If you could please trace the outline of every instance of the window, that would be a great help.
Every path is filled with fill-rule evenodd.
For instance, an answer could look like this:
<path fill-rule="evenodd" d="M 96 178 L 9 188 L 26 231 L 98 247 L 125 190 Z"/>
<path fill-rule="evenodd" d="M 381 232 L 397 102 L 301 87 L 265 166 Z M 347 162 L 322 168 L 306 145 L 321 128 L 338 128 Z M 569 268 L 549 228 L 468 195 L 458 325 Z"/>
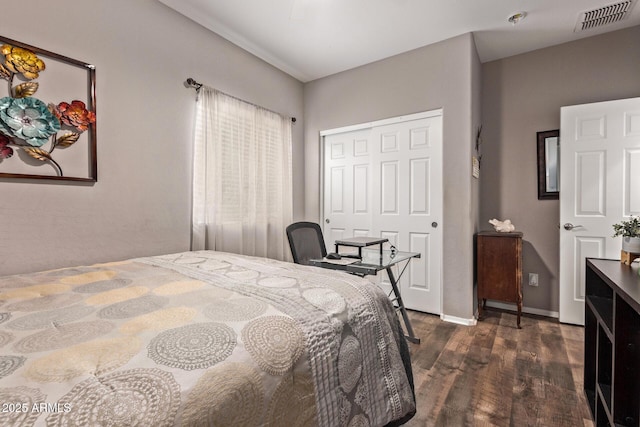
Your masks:
<path fill-rule="evenodd" d="M 292 219 L 291 122 L 289 118 L 203 86 L 198 97 L 194 139 L 193 216 L 192 239 L 192 250 L 209 249 L 279 259 L 286 259 L 290 256 L 284 230 Z"/>

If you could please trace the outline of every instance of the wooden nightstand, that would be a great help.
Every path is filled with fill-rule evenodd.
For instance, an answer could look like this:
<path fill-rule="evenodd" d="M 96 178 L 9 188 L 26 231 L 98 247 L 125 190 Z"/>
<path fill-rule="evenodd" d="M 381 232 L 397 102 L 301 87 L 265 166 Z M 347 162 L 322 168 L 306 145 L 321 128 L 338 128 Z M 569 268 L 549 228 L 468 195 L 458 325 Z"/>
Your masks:
<path fill-rule="evenodd" d="M 479 317 L 480 321 L 487 299 L 515 303 L 517 307 L 517 327 L 520 328 L 520 322 L 522 307 L 522 232 L 502 232 L 486 231 L 477 233 L 476 251 L 477 285 L 477 292 Z"/>

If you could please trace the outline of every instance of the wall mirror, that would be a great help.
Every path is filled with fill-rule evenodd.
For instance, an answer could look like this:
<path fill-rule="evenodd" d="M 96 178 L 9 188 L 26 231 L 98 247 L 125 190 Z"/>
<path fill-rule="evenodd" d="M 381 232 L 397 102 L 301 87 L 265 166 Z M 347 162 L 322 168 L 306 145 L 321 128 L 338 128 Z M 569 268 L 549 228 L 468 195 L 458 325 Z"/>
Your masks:
<path fill-rule="evenodd" d="M 538 199 L 559 199 L 559 130 L 551 130 L 549 131 L 537 132 L 537 151 L 538 185 Z"/>

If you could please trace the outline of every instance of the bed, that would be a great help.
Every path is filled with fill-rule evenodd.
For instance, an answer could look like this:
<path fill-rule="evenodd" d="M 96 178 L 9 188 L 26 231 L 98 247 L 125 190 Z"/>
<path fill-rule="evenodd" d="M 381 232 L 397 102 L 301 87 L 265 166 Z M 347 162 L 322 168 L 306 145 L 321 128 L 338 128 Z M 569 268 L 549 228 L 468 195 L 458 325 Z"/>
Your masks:
<path fill-rule="evenodd" d="M 5 426 L 199 426 L 378 426 L 403 424 L 416 413 L 409 353 L 395 311 L 384 293 L 365 279 L 344 273 L 272 260 L 212 251 L 180 253 L 0 278 L 0 425 Z"/>

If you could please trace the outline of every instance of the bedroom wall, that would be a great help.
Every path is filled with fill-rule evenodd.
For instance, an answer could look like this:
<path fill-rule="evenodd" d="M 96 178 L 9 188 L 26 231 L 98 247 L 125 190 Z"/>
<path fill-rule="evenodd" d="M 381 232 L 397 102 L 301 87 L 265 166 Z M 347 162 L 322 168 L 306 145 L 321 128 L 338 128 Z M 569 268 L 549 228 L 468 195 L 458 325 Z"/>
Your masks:
<path fill-rule="evenodd" d="M 320 131 L 360 123 L 440 108 L 444 109 L 444 207 L 443 298 L 443 310 L 446 315 L 462 319 L 471 319 L 473 315 L 473 235 L 477 221 L 477 188 L 471 183 L 471 153 L 475 122 L 479 120 L 478 88 L 472 88 L 474 82 L 479 83 L 480 67 L 472 35 L 467 34 L 305 84 L 304 92 L 305 116 L 305 179 L 307 190 L 305 197 L 305 213 L 308 220 L 320 221 Z"/>
<path fill-rule="evenodd" d="M 559 200 L 537 200 L 536 132 L 557 129 L 560 125 L 560 107 L 564 106 L 640 96 L 640 26 L 634 27 L 483 64 L 483 146 L 480 212 L 481 227 L 488 230 L 491 226 L 485 222 L 492 218 L 511 219 L 524 236 L 523 268 L 524 278 L 523 294 L 524 306 L 557 315 L 559 284 Z M 531 287 L 526 284 L 529 272 L 539 273 L 539 287 Z"/>
<path fill-rule="evenodd" d="M 0 16 L 0 35 L 93 64 L 97 71 L 97 108 L 98 182 L 92 185 L 76 185 L 39 181 L 0 179 L 0 275 L 188 250 L 190 245 L 191 145 L 195 92 L 182 86 L 187 76 L 251 102 L 299 118 L 294 127 L 294 218 L 301 219 L 304 211 L 303 86 L 300 82 L 180 15 L 155 0 L 81 2 L 69 0 L 60 0 L 25 6 L 24 2 L 4 2 Z"/>

